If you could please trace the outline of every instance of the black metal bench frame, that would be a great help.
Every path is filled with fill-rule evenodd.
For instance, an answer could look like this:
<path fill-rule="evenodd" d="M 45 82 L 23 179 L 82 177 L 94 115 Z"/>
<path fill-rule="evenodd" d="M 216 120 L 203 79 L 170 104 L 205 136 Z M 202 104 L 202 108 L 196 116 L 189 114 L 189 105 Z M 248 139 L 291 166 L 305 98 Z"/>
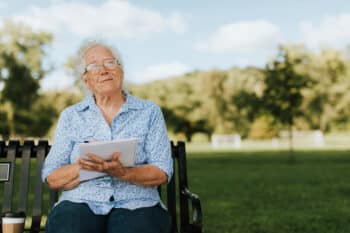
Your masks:
<path fill-rule="evenodd" d="M 42 220 L 42 216 L 49 213 L 43 213 L 43 192 L 44 185 L 41 180 L 41 171 L 44 160 L 50 149 L 50 146 L 46 140 L 41 140 L 36 144 L 31 140 L 27 140 L 22 144 L 17 140 L 11 140 L 7 143 L 0 140 L 0 157 L 3 162 L 10 162 L 11 164 L 9 171 L 9 181 L 0 183 L 0 189 L 3 189 L 2 204 L 2 213 L 13 211 L 18 212 L 22 211 L 32 215 L 30 227 L 25 232 L 36 233 L 44 230 L 40 225 Z M 174 174 L 169 183 L 165 186 L 159 188 L 160 194 L 162 189 L 166 189 L 167 202 L 168 210 L 172 218 L 172 233 L 202 233 L 202 213 L 200 200 L 198 196 L 190 192 L 188 188 L 186 158 L 185 143 L 180 141 L 176 145 L 171 141 L 172 156 L 174 160 Z M 29 179 L 34 175 L 34 193 L 33 206 L 30 210 L 27 204 L 29 193 Z M 58 199 L 58 191 L 49 190 L 49 201 L 48 205 L 50 209 Z M 15 184 L 14 179 L 15 174 L 16 160 L 20 160 L 20 164 L 19 184 Z M 17 204 L 17 208 L 13 207 L 15 186 L 19 186 L 19 198 Z M 35 174 L 30 174 L 31 158 L 35 158 Z M 177 209 L 177 196 L 179 201 L 179 205 Z M 188 203 L 191 202 L 191 209 Z"/>

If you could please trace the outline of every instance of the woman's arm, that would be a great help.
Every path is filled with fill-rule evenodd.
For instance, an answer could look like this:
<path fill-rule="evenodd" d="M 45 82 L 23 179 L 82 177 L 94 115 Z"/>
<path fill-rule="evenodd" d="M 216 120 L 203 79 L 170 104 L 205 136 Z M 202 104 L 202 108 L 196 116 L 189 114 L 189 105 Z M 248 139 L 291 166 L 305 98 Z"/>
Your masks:
<path fill-rule="evenodd" d="M 126 171 L 124 175 L 120 177 L 121 179 L 138 185 L 147 186 L 157 186 L 163 184 L 167 182 L 167 174 L 157 167 L 152 165 L 142 165 L 142 166 L 131 168 L 126 169 Z"/>
<path fill-rule="evenodd" d="M 70 158 L 73 147 L 73 144 L 71 138 L 72 132 L 72 128 L 70 124 L 72 121 L 72 115 L 70 111 L 66 109 L 60 115 L 57 126 L 52 146 L 49 153 L 44 162 L 42 172 L 42 181 L 48 183 L 50 188 L 62 190 L 63 189 L 70 189 L 76 186 L 79 182 L 79 168 L 78 164 L 70 164 Z"/>
<path fill-rule="evenodd" d="M 51 189 L 60 190 L 68 190 L 73 188 L 77 186 L 80 182 L 79 176 L 80 168 L 79 164 L 77 163 L 73 163 L 75 164 L 71 164 L 63 166 L 57 169 L 51 173 L 47 176 L 46 181 L 49 186 Z"/>

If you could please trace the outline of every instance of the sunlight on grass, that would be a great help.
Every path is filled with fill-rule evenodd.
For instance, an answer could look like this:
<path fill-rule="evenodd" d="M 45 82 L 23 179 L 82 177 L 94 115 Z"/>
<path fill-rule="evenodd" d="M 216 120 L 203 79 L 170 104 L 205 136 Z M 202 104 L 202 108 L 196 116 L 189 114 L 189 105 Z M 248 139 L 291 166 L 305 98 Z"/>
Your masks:
<path fill-rule="evenodd" d="M 227 149 L 219 150 L 210 150 L 206 147 L 202 148 L 188 145 L 188 169 L 189 187 L 191 191 L 199 195 L 202 203 L 204 227 L 204 233 L 215 233 L 219 232 L 236 233 L 341 233 L 350 232 L 350 183 L 348 179 L 350 175 L 350 155 L 348 150 L 324 150 L 298 149 L 295 153 L 295 160 L 292 164 L 288 159 L 288 150 L 231 150 Z M 44 213 L 47 213 L 48 194 L 46 190 L 44 201 Z M 33 195 L 30 195 L 28 205 L 31 206 L 33 201 Z M 30 226 L 30 221 L 27 217 L 26 228 Z M 46 215 L 42 220 L 42 227 L 46 219 Z"/>

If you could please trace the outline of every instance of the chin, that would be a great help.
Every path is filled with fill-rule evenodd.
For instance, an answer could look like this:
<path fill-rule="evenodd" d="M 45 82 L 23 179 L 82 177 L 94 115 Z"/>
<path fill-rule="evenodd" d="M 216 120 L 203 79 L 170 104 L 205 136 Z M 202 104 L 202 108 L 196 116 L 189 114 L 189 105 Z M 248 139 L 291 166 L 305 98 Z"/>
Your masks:
<path fill-rule="evenodd" d="M 110 95 L 121 92 L 122 90 L 122 88 L 110 87 L 106 87 L 102 88 L 99 88 L 99 90 L 97 92 L 102 95 Z"/>

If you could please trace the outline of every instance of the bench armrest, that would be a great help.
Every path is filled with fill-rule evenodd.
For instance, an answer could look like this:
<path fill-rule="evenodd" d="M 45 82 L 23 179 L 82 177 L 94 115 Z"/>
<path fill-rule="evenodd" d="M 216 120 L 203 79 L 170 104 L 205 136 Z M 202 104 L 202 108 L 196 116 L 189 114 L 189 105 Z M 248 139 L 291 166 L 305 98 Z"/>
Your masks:
<path fill-rule="evenodd" d="M 191 199 L 192 207 L 192 227 L 195 228 L 195 232 L 202 232 L 202 212 L 200 200 L 198 196 L 198 195 L 195 194 L 191 192 L 190 191 L 188 188 L 186 188 L 182 190 L 182 192 L 190 201 Z"/>

